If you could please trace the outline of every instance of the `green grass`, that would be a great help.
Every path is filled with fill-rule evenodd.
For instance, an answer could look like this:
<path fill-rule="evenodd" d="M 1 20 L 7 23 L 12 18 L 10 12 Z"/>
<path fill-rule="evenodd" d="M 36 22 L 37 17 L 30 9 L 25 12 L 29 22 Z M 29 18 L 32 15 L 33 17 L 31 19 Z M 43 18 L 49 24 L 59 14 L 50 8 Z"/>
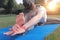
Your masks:
<path fill-rule="evenodd" d="M 0 28 L 3 28 L 14 25 L 15 23 L 16 15 L 10 15 L 12 16 L 8 15 L 0 15 Z M 58 29 L 57 27 L 57 30 L 51 34 L 46 37 L 45 40 L 60 40 L 60 25 Z M 60 18 L 60 15 L 48 15 L 48 17 L 55 17 Z"/>
<path fill-rule="evenodd" d="M 0 15 L 0 28 L 3 28 L 14 25 L 15 23 L 16 15 L 10 15 L 12 16 L 8 15 Z"/>

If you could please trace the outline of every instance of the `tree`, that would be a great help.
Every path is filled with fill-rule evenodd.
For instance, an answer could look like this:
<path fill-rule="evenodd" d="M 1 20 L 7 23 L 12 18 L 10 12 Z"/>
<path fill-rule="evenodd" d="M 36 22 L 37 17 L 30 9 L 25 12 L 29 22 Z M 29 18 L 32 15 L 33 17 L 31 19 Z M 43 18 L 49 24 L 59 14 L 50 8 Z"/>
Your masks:
<path fill-rule="evenodd" d="M 6 10 L 2 13 L 6 14 L 4 13 L 8 14 L 6 13 L 11 13 L 12 9 L 14 5 L 14 0 L 0 0 L 0 8 L 4 8 Z"/>
<path fill-rule="evenodd" d="M 11 13 L 12 11 L 12 7 L 13 9 L 14 4 L 13 0 L 8 0 L 8 2 L 6 6 L 5 7 L 7 13 Z"/>
<path fill-rule="evenodd" d="M 2 14 L 6 14 L 11 13 L 24 8 L 22 4 L 17 4 L 15 0 L 0 0 L 0 8 L 4 8 L 6 10 L 2 12 L 4 13 Z"/>
<path fill-rule="evenodd" d="M 4 6 L 5 0 L 0 0 L 0 7 L 3 7 Z"/>

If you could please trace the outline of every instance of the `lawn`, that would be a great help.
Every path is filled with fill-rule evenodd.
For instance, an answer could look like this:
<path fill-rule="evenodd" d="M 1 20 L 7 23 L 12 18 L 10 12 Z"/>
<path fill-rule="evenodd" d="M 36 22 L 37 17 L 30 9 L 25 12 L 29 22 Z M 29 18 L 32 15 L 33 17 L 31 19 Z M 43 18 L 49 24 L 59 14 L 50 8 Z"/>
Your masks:
<path fill-rule="evenodd" d="M 3 28 L 14 25 L 15 23 L 16 15 L 0 15 L 0 28 Z"/>
<path fill-rule="evenodd" d="M 4 28 L 9 26 L 13 26 L 15 23 L 16 15 L 0 15 L 0 28 Z M 60 25 L 59 28 L 54 32 L 46 37 L 45 40 L 60 40 Z M 48 15 L 48 17 L 55 17 L 60 18 L 60 15 Z"/>

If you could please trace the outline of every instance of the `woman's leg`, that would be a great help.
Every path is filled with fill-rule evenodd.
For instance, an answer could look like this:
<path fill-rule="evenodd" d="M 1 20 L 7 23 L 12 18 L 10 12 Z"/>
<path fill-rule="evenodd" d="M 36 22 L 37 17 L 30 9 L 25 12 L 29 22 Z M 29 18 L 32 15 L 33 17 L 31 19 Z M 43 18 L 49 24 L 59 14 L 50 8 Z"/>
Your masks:
<path fill-rule="evenodd" d="M 47 22 L 44 24 L 60 24 L 60 19 L 58 18 L 47 18 Z"/>

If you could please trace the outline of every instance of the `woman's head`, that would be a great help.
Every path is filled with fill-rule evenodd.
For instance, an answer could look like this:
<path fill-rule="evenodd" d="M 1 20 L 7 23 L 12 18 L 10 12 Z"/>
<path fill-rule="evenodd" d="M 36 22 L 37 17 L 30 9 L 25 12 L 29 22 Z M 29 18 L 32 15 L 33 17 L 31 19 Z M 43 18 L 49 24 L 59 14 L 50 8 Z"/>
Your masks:
<path fill-rule="evenodd" d="M 33 9 L 35 6 L 34 2 L 33 2 L 30 0 L 23 0 L 23 4 L 26 9 Z"/>

